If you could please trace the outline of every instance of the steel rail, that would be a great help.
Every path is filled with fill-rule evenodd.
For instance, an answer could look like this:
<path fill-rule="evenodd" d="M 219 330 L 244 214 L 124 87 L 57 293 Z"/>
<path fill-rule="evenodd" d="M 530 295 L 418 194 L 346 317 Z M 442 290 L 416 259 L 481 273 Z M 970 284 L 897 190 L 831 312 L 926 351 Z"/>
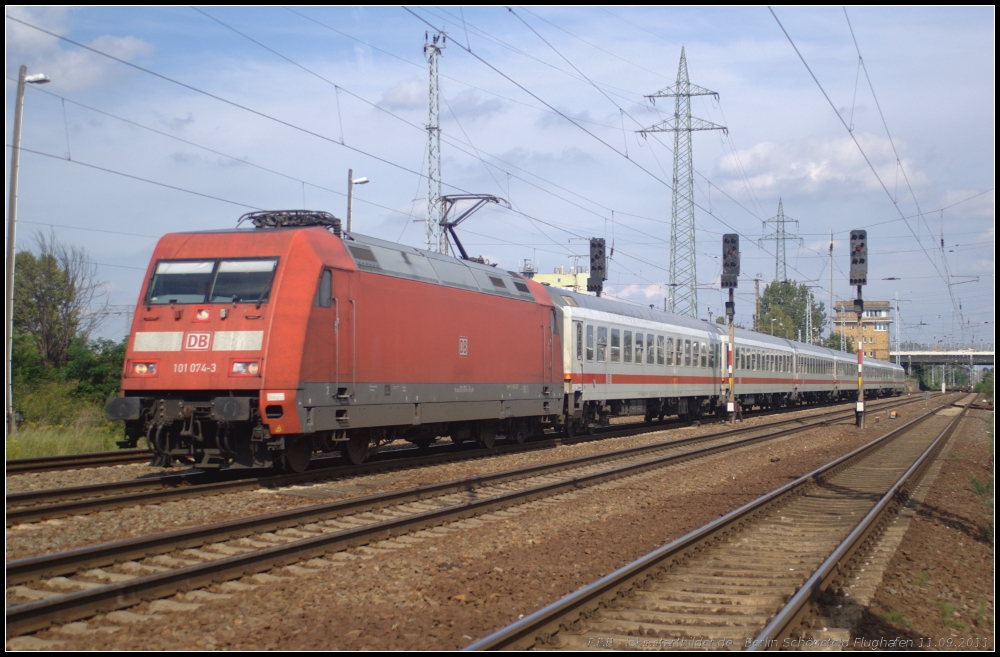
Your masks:
<path fill-rule="evenodd" d="M 7 459 L 5 465 L 7 475 L 70 469 L 89 468 L 142 462 L 150 459 L 152 455 L 151 450 L 121 450 L 117 451 L 85 453 L 72 455 L 63 455 L 51 457 L 38 457 L 11 459 Z"/>
<path fill-rule="evenodd" d="M 939 406 L 926 413 L 777 489 L 732 511 L 709 523 L 665 545 L 598 580 L 467 646 L 465 650 L 528 649 L 540 642 L 544 648 L 560 630 L 573 624 L 565 621 L 574 614 L 580 617 L 586 617 L 599 607 L 603 598 L 627 591 L 649 577 L 649 572 L 672 560 L 690 557 L 702 551 L 715 541 L 731 535 L 778 503 L 821 476 L 830 474 L 850 465 L 895 437 L 910 430 L 939 411 Z"/>
<path fill-rule="evenodd" d="M 41 629 L 55 622 L 66 622 L 104 611 L 130 606 L 144 600 L 207 584 L 218 580 L 258 572 L 313 556 L 411 532 L 619 478 L 811 429 L 829 423 L 821 421 L 706 448 L 647 460 L 488 497 L 359 527 L 335 531 L 273 547 L 85 590 L 8 607 L 6 617 L 9 636 Z M 474 477 L 247 518 L 9 562 L 6 573 L 8 586 L 86 569 L 289 527 L 327 520 L 469 490 L 516 479 L 535 477 L 604 460 L 617 460 L 652 450 L 676 447 L 678 443 L 705 438 L 695 437 L 682 441 L 627 449 Z"/>

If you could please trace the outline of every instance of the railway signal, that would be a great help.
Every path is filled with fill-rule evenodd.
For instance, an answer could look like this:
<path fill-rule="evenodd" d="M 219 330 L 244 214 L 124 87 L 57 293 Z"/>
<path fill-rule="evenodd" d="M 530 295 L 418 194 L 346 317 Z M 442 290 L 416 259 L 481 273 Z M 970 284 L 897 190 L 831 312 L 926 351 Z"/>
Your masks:
<path fill-rule="evenodd" d="M 607 279 L 607 261 L 605 251 L 606 241 L 602 238 L 590 238 L 590 275 L 588 279 L 587 288 L 588 292 L 595 292 L 599 298 L 603 289 L 603 281 Z"/>
<path fill-rule="evenodd" d="M 723 266 L 721 287 L 731 289 L 738 287 L 738 277 L 740 273 L 740 262 L 739 239 L 738 234 L 725 234 L 723 237 Z"/>
<path fill-rule="evenodd" d="M 868 268 L 867 257 L 867 235 L 865 230 L 852 230 L 850 237 L 850 251 L 851 255 L 850 272 L 850 284 L 859 286 L 866 285 Z"/>
<path fill-rule="evenodd" d="M 735 313 L 734 290 L 737 286 L 740 267 L 739 234 L 723 234 L 723 270 L 721 280 L 721 288 L 729 288 L 729 298 L 726 304 L 726 314 L 728 319 L 729 337 L 727 360 L 729 390 L 727 409 L 731 423 L 735 423 L 736 417 L 736 408 L 734 384 L 734 369 L 735 341 L 734 318 Z"/>
<path fill-rule="evenodd" d="M 866 230 L 851 230 L 850 235 L 850 284 L 857 286 L 857 297 L 854 304 L 854 308 L 857 315 L 857 332 L 861 346 L 857 351 L 858 363 L 858 394 L 856 410 L 856 426 L 865 429 L 865 410 L 863 380 L 863 368 L 864 342 L 862 321 L 864 310 L 862 288 L 867 282 L 868 265 L 867 260 L 868 251 L 867 234 Z"/>

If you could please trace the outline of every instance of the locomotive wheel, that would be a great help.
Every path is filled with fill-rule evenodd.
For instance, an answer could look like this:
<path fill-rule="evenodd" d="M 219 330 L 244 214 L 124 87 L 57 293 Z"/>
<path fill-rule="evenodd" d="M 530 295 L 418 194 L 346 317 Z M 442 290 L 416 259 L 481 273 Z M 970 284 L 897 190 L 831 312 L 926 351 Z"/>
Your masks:
<path fill-rule="evenodd" d="M 496 429 L 496 424 L 492 422 L 480 422 L 478 428 L 478 435 L 477 442 L 483 447 L 488 449 L 493 447 L 496 441 L 497 432 Z"/>
<path fill-rule="evenodd" d="M 311 459 L 312 449 L 311 441 L 307 439 L 301 439 L 291 442 L 282 455 L 281 460 L 284 469 L 296 473 L 304 472 L 307 468 Z"/>
<path fill-rule="evenodd" d="M 361 432 L 357 432 L 350 436 L 346 444 L 341 442 L 341 449 L 342 453 L 351 464 L 358 465 L 364 462 L 369 455 L 370 447 L 370 442 L 367 433 Z"/>

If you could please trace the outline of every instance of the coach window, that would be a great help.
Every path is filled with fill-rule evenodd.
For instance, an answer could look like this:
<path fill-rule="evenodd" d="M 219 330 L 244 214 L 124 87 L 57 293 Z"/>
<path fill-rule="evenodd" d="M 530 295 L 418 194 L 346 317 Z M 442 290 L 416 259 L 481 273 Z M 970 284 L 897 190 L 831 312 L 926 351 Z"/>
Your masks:
<path fill-rule="evenodd" d="M 668 336 L 666 339 L 666 364 L 669 366 L 673 366 L 675 361 L 674 360 L 674 338 Z"/>
<path fill-rule="evenodd" d="M 595 338 L 594 333 L 594 325 L 587 325 L 586 330 L 586 358 L 588 362 L 594 361 L 594 356 L 595 346 L 594 342 Z"/>
<path fill-rule="evenodd" d="M 319 283 L 315 305 L 319 307 L 323 307 L 327 308 L 332 306 L 332 272 L 329 270 L 323 270 Z"/>
<path fill-rule="evenodd" d="M 607 358 L 607 328 L 600 325 L 597 329 L 597 362 L 606 362 Z"/>
<path fill-rule="evenodd" d="M 676 366 L 679 367 L 682 365 L 683 342 L 679 337 L 676 341 L 675 362 Z"/>
<path fill-rule="evenodd" d="M 639 365 L 643 364 L 644 360 L 644 333 L 637 332 L 635 336 L 635 363 Z"/>
<path fill-rule="evenodd" d="M 576 334 L 576 360 L 582 360 L 583 356 L 583 324 L 580 322 L 575 322 Z"/>
<path fill-rule="evenodd" d="M 700 359 L 701 357 L 701 362 L 700 367 L 704 368 L 708 366 L 708 343 L 702 343 L 701 354 Z"/>
<path fill-rule="evenodd" d="M 620 329 L 613 329 L 611 331 L 611 362 L 620 362 L 621 342 L 621 333 Z"/>
<path fill-rule="evenodd" d="M 650 365 L 654 365 L 654 335 L 650 333 L 646 333 L 646 364 Z"/>
<path fill-rule="evenodd" d="M 692 361 L 691 365 L 694 367 L 699 367 L 699 341 L 692 341 Z"/>
<path fill-rule="evenodd" d="M 665 360 L 665 338 L 661 335 L 656 335 L 656 357 L 658 365 L 664 365 L 666 361 Z"/>
<path fill-rule="evenodd" d="M 684 340 L 684 365 L 690 368 L 691 364 L 691 340 Z"/>
<path fill-rule="evenodd" d="M 632 363 L 632 331 L 625 330 L 624 333 L 624 362 L 628 363 Z"/>
<path fill-rule="evenodd" d="M 719 347 L 718 343 L 714 343 L 711 347 L 709 354 L 709 368 L 713 369 L 716 367 L 718 348 Z"/>

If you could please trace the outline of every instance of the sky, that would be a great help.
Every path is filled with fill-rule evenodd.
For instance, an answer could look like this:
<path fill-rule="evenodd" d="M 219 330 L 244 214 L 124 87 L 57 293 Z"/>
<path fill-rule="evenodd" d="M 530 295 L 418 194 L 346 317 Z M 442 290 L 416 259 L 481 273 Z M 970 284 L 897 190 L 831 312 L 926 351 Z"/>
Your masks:
<path fill-rule="evenodd" d="M 353 231 L 414 246 L 425 246 L 428 92 L 425 34 L 444 29 L 447 39 L 440 60 L 443 193 L 489 193 L 510 201 L 511 209 L 488 205 L 457 228 L 467 250 L 512 271 L 529 261 L 541 272 L 588 263 L 588 238 L 604 237 L 613 249 L 605 295 L 662 308 L 669 286 L 673 134 L 640 132 L 674 114 L 673 99 L 646 97 L 674 83 L 683 46 L 691 82 L 719 94 L 692 98 L 692 115 L 728 129 L 693 133 L 699 316 L 706 318 L 722 313 L 726 296 L 719 288 L 722 234 L 741 234 L 742 269 L 736 300 L 736 320 L 750 326 L 756 275 L 763 286 L 776 278 L 775 242 L 763 239 L 780 201 L 796 240 L 786 242 L 787 273 L 828 306 L 831 292 L 829 248 L 833 232 L 833 296 L 839 301 L 855 296 L 847 279 L 849 230 L 868 230 L 870 262 L 865 299 L 898 300 L 901 341 L 992 343 L 995 323 L 995 15 L 993 7 L 779 8 L 632 8 L 377 7 L 371 8 L 7 7 L 5 24 L 7 198 L 18 67 L 49 76 L 51 84 L 26 86 L 18 188 L 17 249 L 33 249 L 39 230 L 88 252 L 111 309 L 98 335 L 121 340 L 156 241 L 167 232 L 232 228 L 243 213 L 263 209 L 309 208 L 346 216 L 347 171 L 371 181 L 354 189 Z"/>

